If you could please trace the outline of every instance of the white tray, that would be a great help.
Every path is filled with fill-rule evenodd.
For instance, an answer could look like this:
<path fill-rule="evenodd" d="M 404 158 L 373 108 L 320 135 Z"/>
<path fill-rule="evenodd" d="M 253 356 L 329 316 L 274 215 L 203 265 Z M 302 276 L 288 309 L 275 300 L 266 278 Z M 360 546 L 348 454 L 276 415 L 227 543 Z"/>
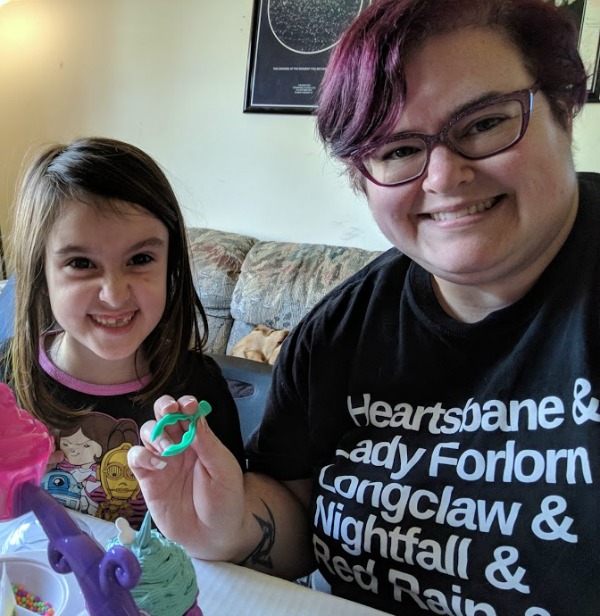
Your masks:
<path fill-rule="evenodd" d="M 73 616 L 81 613 L 85 614 L 85 602 L 75 577 L 73 573 L 61 574 L 54 571 L 49 564 L 46 551 L 25 551 L 12 554 L 0 554 L 0 571 L 4 562 L 6 566 L 6 571 L 12 584 L 22 584 L 25 590 L 52 604 L 56 616 Z M 35 613 L 21 607 L 17 607 L 17 616 L 29 616 Z"/>

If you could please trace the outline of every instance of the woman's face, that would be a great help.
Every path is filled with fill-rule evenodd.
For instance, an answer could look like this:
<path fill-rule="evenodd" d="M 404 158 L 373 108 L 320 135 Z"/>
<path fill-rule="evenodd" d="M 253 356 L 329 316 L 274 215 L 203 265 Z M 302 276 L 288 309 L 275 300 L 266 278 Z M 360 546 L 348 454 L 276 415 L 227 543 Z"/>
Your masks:
<path fill-rule="evenodd" d="M 570 231 L 577 207 L 577 190 L 572 161 L 570 135 L 557 123 L 543 94 L 537 92 L 528 128 L 521 141 L 508 150 L 484 160 L 468 160 L 439 144 L 433 149 L 426 172 L 413 182 L 398 187 L 380 187 L 366 180 L 366 193 L 377 224 L 392 243 L 434 275 L 440 292 L 451 303 L 451 295 L 466 285 L 507 297 L 515 287 L 525 292 L 554 256 Z M 489 93 L 503 94 L 532 87 L 534 80 L 525 67 L 518 51 L 503 35 L 488 29 L 469 28 L 431 38 L 424 46 L 413 52 L 407 64 L 407 95 L 404 110 L 394 132 L 437 133 L 459 108 Z M 483 204 L 490 209 L 473 208 Z"/>

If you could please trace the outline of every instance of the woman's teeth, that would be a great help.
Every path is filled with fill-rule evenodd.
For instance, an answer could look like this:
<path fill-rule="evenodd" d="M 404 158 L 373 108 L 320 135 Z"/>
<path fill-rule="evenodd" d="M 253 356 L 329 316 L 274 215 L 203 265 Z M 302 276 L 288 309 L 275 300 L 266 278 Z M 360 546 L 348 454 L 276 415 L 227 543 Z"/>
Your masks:
<path fill-rule="evenodd" d="M 436 221 L 440 221 L 453 220 L 485 211 L 490 209 L 494 204 L 494 200 L 488 200 L 488 201 L 473 205 L 470 206 L 461 210 L 449 212 L 437 212 L 431 214 L 431 218 Z"/>

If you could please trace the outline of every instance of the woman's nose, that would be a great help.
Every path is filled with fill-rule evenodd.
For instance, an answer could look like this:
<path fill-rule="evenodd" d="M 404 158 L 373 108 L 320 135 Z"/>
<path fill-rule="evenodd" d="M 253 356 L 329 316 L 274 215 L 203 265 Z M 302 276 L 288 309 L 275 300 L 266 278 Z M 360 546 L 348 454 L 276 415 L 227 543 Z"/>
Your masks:
<path fill-rule="evenodd" d="M 130 293 L 129 284 L 125 276 L 117 274 L 109 274 L 104 277 L 102 281 L 99 295 L 101 301 L 111 306 L 122 306 L 128 298 Z"/>
<path fill-rule="evenodd" d="M 424 179 L 422 185 L 425 191 L 437 193 L 446 193 L 451 192 L 460 185 L 472 181 L 474 174 L 473 161 L 467 159 L 459 154 L 452 151 L 446 146 L 442 144 L 437 144 L 430 153 L 428 164 L 424 174 Z"/>

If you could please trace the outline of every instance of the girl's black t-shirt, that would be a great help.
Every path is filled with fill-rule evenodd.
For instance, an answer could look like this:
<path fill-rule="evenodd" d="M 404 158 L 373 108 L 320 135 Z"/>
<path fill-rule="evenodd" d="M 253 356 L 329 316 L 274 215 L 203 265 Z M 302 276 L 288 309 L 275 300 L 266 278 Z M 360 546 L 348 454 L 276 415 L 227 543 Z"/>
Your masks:
<path fill-rule="evenodd" d="M 109 521 L 125 516 L 135 529 L 142 523 L 147 508 L 137 480 L 127 465 L 127 452 L 132 446 L 141 444 L 139 429 L 143 423 L 154 418 L 152 404 L 145 405 L 134 402 L 133 397 L 146 384 L 150 377 L 118 385 L 100 386 L 76 380 L 57 368 L 46 355 L 43 342 L 40 346 L 40 362 L 43 369 L 53 382 L 53 395 L 63 404 L 75 409 L 91 409 L 70 428 L 55 431 L 56 445 L 65 455 L 65 460 L 45 472 L 41 486 L 66 507 Z M 193 395 L 199 400 L 207 400 L 213 409 L 206 419 L 213 432 L 234 455 L 244 470 L 246 463 L 236 406 L 218 366 L 212 358 L 189 351 L 187 362 L 189 373 L 187 380 L 173 385 L 172 389 L 164 392 L 176 399 L 185 394 Z"/>

